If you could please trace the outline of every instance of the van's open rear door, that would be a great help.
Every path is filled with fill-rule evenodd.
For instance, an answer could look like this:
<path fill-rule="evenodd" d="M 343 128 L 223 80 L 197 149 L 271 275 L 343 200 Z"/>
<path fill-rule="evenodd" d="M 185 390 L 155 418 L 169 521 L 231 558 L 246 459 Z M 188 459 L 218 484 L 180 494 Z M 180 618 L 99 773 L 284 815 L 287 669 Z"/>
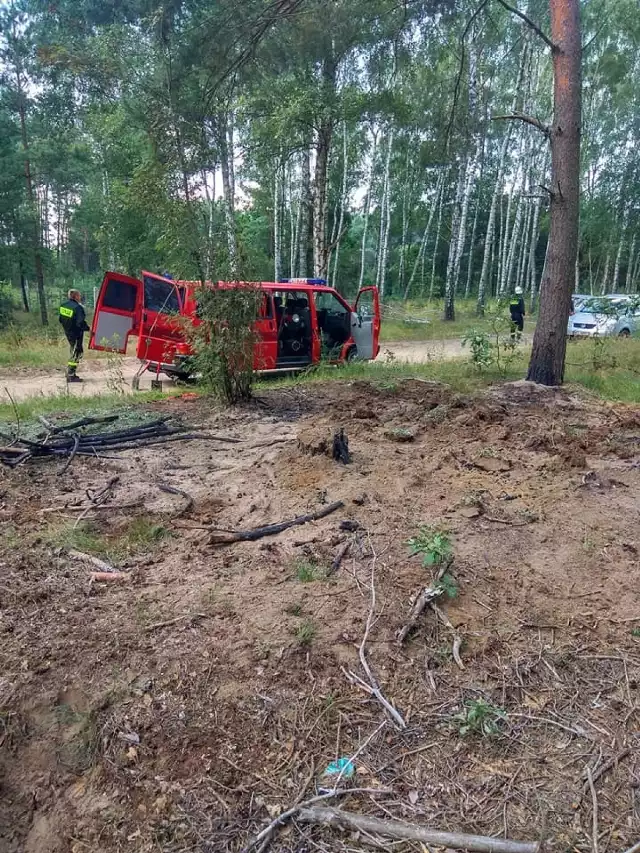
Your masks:
<path fill-rule="evenodd" d="M 381 321 L 378 288 L 369 286 L 364 288 L 359 291 L 354 307 L 354 311 L 357 316 L 352 324 L 352 335 L 357 347 L 357 355 L 358 359 L 366 360 L 375 359 L 379 351 L 379 336 Z"/>
<path fill-rule="evenodd" d="M 89 349 L 126 353 L 129 335 L 139 333 L 142 304 L 142 281 L 114 272 L 107 272 L 104 277 L 97 301 L 93 320 L 89 345 Z"/>

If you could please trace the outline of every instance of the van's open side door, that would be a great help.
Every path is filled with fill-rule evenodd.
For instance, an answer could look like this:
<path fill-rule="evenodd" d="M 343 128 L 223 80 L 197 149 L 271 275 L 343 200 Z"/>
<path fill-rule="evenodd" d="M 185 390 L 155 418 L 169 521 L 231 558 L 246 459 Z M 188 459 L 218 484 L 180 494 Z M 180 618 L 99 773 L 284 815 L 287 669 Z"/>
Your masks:
<path fill-rule="evenodd" d="M 138 334 L 140 329 L 142 302 L 142 281 L 114 272 L 106 272 L 99 292 L 92 324 L 89 348 L 95 350 L 103 350 L 121 353 L 126 353 L 129 336 Z"/>
<path fill-rule="evenodd" d="M 183 306 L 184 287 L 172 280 L 150 272 L 142 271 L 141 324 L 137 352 L 138 359 L 158 363 L 172 363 L 175 353 L 176 345 L 184 342 L 184 322 L 181 318 Z"/>
<path fill-rule="evenodd" d="M 364 288 L 359 291 L 354 307 L 355 318 L 352 322 L 352 335 L 357 347 L 357 358 L 363 360 L 375 359 L 379 351 L 379 335 L 381 323 L 378 288 L 370 286 Z"/>

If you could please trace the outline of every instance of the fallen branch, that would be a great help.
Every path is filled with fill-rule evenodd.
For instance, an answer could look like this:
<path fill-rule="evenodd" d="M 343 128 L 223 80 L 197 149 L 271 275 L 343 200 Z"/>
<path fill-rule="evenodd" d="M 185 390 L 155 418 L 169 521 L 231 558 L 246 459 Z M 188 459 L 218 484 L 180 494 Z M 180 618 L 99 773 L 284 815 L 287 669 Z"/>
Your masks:
<path fill-rule="evenodd" d="M 175 618 L 159 622 L 149 625 L 144 628 L 145 632 L 150 632 L 174 625 L 182 621 L 192 622 L 197 620 L 206 618 L 206 615 L 202 613 L 197 613 L 193 614 L 187 614 L 176 617 Z"/>
<path fill-rule="evenodd" d="M 479 519 L 495 523 L 502 524 L 510 526 L 525 526 L 531 523 L 531 521 L 523 520 L 515 520 L 503 519 L 495 517 L 484 515 L 480 515 Z"/>
<path fill-rule="evenodd" d="M 444 593 L 441 587 L 428 586 L 420 592 L 415 601 L 407 622 L 399 631 L 397 637 L 398 642 L 401 646 L 416 626 L 421 615 L 427 606 L 433 602 Z"/>
<path fill-rule="evenodd" d="M 329 569 L 327 570 L 326 575 L 329 576 L 335 573 L 340 567 L 342 562 L 349 550 L 351 544 L 349 540 L 348 540 L 341 545 L 336 554 Z"/>
<path fill-rule="evenodd" d="M 230 544 L 240 541 L 254 541 L 267 536 L 276 535 L 292 527 L 302 525 L 309 522 L 321 519 L 344 507 L 343 501 L 337 501 L 315 512 L 297 517 L 291 520 L 243 531 L 244 530 L 224 531 L 213 528 L 206 528 L 212 531 L 212 538 L 210 544 Z"/>
<path fill-rule="evenodd" d="M 268 843 L 275 829 L 282 825 L 301 811 L 319 802 L 322 802 L 334 797 L 343 796 L 350 794 L 364 793 L 369 795 L 388 793 L 388 789 L 364 788 L 348 788 L 340 790 L 333 790 L 327 793 L 314 796 L 302 802 L 287 810 L 277 817 L 254 838 L 248 845 L 244 847 L 242 853 L 248 853 L 259 844 L 261 845 L 260 850 L 265 850 Z M 529 853 L 529 851 L 522 851 L 522 853 Z M 515 853 L 520 853 L 520 851 L 515 851 Z"/>
<path fill-rule="evenodd" d="M 90 563 L 101 573 L 117 574 L 118 572 L 114 567 L 98 558 L 88 554 L 74 550 L 69 550 L 68 553 L 69 557 Z"/>
<path fill-rule="evenodd" d="M 371 835 L 380 835 L 388 838 L 418 841 L 424 844 L 453 849 L 473 851 L 473 853 L 537 853 L 540 845 L 536 842 L 520 842 L 483 836 L 440 831 L 396 820 L 385 820 L 367 815 L 350 813 L 336 808 L 312 808 L 302 805 L 295 819 L 305 823 L 317 824 L 355 830 Z"/>
<path fill-rule="evenodd" d="M 182 497 L 186 500 L 186 504 L 175 517 L 179 517 L 190 511 L 194 505 L 194 498 L 185 491 L 165 483 L 158 482 L 156 485 L 162 491 L 166 493 Z"/>

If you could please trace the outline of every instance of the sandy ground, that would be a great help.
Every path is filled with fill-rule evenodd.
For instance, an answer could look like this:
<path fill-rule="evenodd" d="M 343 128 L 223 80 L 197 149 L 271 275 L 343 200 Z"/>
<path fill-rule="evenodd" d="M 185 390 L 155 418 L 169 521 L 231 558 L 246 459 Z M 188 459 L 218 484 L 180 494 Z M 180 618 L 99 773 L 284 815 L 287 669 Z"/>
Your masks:
<path fill-rule="evenodd" d="M 618 853 L 637 842 L 640 813 L 639 407 L 605 404 L 519 381 L 474 396 L 458 395 L 435 382 L 409 380 L 381 386 L 360 381 L 265 389 L 252 405 L 222 412 L 201 399 L 165 400 L 137 410 L 140 419 L 172 415 L 207 437 L 60 462 L 36 462 L 1 471 L 0 508 L 0 852 L 10 853 L 238 853 L 278 815 L 326 786 L 325 767 L 340 757 L 353 757 L 352 778 L 328 782 L 353 791 L 332 802 L 347 811 L 449 830 L 544 843 L 547 853 Z M 275 832 L 268 853 L 415 853 L 424 848 L 292 820 Z M 404 643 L 398 637 L 420 592 L 442 572 L 409 546 L 424 524 L 423 543 L 438 529 L 448 538 L 449 566 L 437 593 L 440 609 L 421 612 Z M 334 513 L 254 541 L 228 542 L 228 530 L 247 530 L 324 509 L 339 501 Z M 92 565 L 73 548 L 105 557 L 125 575 L 112 581 L 88 583 Z M 336 427 L 347 432 L 352 462 L 342 466 L 328 454 Z M 399 725 L 370 690 L 370 676 L 402 717 Z M 109 498 L 97 505 L 106 483 Z"/>
<path fill-rule="evenodd" d="M 117 367 L 109 366 L 106 359 L 91 358 L 84 362 L 79 370 L 79 374 L 84 380 L 82 384 L 67 386 L 62 370 L 43 371 L 26 369 L 16 371 L 0 370 L 0 400 L 8 403 L 9 395 L 17 401 L 40 396 L 52 396 L 69 393 L 75 396 L 94 396 L 118 389 L 132 394 L 131 382 L 141 365 L 135 357 L 124 357 Z M 382 346 L 377 361 L 387 361 L 391 357 L 400 362 L 419 363 L 431 360 L 455 358 L 462 356 L 464 352 L 458 339 L 447 340 L 387 343 Z M 149 390 L 154 376 L 146 371 L 140 379 L 140 390 Z M 161 376 L 167 386 L 171 384 L 167 377 Z"/>

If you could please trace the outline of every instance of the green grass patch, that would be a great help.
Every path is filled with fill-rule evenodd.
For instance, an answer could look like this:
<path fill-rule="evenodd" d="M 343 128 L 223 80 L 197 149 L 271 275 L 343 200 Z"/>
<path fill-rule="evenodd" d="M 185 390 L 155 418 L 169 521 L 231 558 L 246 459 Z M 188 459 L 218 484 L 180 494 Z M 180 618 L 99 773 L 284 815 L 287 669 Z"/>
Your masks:
<path fill-rule="evenodd" d="M 471 328 L 489 333 L 492 326 L 488 317 L 477 317 L 475 299 L 456 301 L 456 319 L 452 321 L 443 321 L 444 305 L 443 300 L 436 300 L 429 302 L 408 301 L 407 303 L 395 302 L 387 306 L 382 321 L 380 337 L 382 342 L 445 340 L 460 338 Z M 526 317 L 525 326 L 525 334 L 533 334 L 536 317 Z M 497 301 L 493 300 L 486 305 L 488 311 L 496 307 Z"/>
<path fill-rule="evenodd" d="M 493 365 L 480 372 L 466 357 L 453 359 L 433 360 L 424 363 L 384 362 L 354 362 L 341 366 L 324 365 L 305 374 L 258 382 L 258 387 L 262 389 L 312 384 L 316 382 L 337 381 L 352 382 L 358 380 L 369 381 L 381 387 L 393 389 L 394 383 L 413 378 L 437 381 L 447 384 L 457 393 L 472 393 L 499 382 L 523 379 L 526 375 L 530 352 L 527 346 L 516 351 L 514 359 L 504 371 Z M 609 366 L 594 370 L 590 355 L 591 342 L 581 342 L 579 346 L 568 348 L 565 381 L 595 394 L 605 400 L 640 404 L 640 337 L 623 340 L 611 339 Z"/>
<path fill-rule="evenodd" d="M 160 523 L 157 517 L 144 515 L 133 518 L 123 526 L 115 530 L 111 527 L 105 530 L 95 522 L 84 522 L 75 527 L 72 521 L 61 525 L 53 523 L 43 536 L 44 540 L 53 547 L 80 551 L 115 563 L 126 558 L 153 551 L 162 541 L 171 535 L 169 530 Z"/>
<path fill-rule="evenodd" d="M 121 415 L 116 425 L 119 429 L 149 416 L 140 410 L 141 405 L 158 401 L 182 392 L 180 388 L 174 391 L 164 392 L 156 391 L 136 392 L 135 396 L 127 397 L 117 394 L 108 394 L 84 397 L 67 394 L 62 394 L 49 397 L 35 396 L 16 403 L 15 409 L 11 402 L 0 402 L 0 431 L 6 432 L 14 428 L 16 423 L 16 410 L 21 422 L 21 434 L 28 437 L 30 428 L 42 432 L 42 425 L 36 420 L 39 415 L 73 419 L 79 416 L 95 416 L 109 413 Z"/>

